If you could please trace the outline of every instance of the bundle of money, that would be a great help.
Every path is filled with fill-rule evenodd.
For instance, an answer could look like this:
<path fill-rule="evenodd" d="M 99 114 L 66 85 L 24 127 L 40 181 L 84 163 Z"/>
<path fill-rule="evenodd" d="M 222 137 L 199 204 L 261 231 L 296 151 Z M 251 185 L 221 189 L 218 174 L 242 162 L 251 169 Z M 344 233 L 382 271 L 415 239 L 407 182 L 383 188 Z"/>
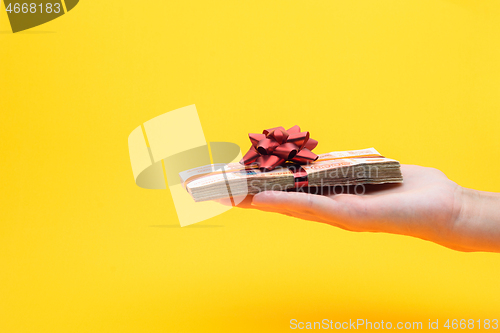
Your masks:
<path fill-rule="evenodd" d="M 190 169 L 179 174 L 183 185 L 196 202 L 239 196 L 250 195 L 269 190 L 278 191 L 300 190 L 305 188 L 309 190 L 314 187 L 319 188 L 354 185 L 393 183 L 403 183 L 403 178 L 398 161 L 384 157 L 372 147 L 367 149 L 350 151 L 340 151 L 323 154 L 314 162 L 305 165 L 291 164 L 286 164 L 271 171 L 261 171 L 258 167 L 244 166 L 238 163 L 222 164 L 216 164 Z"/>

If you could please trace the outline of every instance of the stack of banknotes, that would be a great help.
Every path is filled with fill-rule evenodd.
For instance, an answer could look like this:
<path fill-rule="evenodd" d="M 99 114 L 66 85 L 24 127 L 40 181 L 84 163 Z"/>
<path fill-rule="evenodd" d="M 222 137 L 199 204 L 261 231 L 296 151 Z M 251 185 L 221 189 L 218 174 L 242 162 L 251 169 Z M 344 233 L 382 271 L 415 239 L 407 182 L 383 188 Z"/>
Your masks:
<path fill-rule="evenodd" d="M 258 167 L 246 166 L 238 163 L 206 165 L 179 173 L 183 185 L 196 202 L 246 195 L 252 195 L 264 191 L 299 191 L 305 188 L 311 193 L 315 192 L 310 188 L 330 188 L 341 187 L 353 185 L 396 183 L 402 183 L 403 179 L 399 161 L 384 157 L 373 148 L 349 151 L 340 151 L 323 154 L 314 162 L 303 165 L 287 164 L 270 171 L 261 171 Z"/>

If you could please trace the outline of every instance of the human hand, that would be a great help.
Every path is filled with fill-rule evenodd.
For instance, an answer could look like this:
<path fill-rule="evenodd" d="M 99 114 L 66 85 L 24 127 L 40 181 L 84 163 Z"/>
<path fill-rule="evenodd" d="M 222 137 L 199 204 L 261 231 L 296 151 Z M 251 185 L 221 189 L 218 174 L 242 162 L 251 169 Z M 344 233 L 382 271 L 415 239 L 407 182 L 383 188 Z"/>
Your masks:
<path fill-rule="evenodd" d="M 272 191 L 262 192 L 254 196 L 249 196 L 237 206 L 243 208 L 253 208 L 269 212 L 275 212 L 307 220 L 321 222 L 347 230 L 359 232 L 363 231 L 392 233 L 412 236 L 431 241 L 456 250 L 465 251 L 472 251 L 477 249 L 477 239 L 468 239 L 472 236 L 482 238 L 476 229 L 471 231 L 471 226 L 463 220 L 464 194 L 464 189 L 449 179 L 440 171 L 436 169 L 412 165 L 401 165 L 404 180 L 402 184 L 365 185 L 366 192 L 362 195 L 349 194 L 321 195 L 297 192 L 286 192 Z"/>

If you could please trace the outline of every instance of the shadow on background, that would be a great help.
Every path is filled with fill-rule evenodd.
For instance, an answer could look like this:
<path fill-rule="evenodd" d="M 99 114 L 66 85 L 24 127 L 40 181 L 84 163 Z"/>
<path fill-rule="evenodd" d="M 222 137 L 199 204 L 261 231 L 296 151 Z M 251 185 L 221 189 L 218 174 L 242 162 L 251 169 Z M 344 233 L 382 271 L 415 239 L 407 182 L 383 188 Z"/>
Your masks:
<path fill-rule="evenodd" d="M 41 34 L 56 33 L 56 31 L 22 31 L 22 32 L 15 33 L 18 34 Z M 14 33 L 11 31 L 0 31 L 0 34 L 10 34 L 14 35 Z"/>

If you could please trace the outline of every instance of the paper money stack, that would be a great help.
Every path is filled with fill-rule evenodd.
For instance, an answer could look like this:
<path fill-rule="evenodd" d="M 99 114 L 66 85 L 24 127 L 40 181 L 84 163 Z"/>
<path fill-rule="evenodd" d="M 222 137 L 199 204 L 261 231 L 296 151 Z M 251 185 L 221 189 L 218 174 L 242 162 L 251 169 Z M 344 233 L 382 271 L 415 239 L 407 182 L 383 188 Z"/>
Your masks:
<path fill-rule="evenodd" d="M 211 165 L 188 170 L 180 173 L 181 181 L 188 192 L 196 202 L 253 194 L 269 190 L 279 191 L 300 190 L 300 186 L 306 184 L 311 192 L 316 193 L 311 188 L 335 187 L 339 186 L 392 183 L 402 183 L 403 179 L 398 161 L 383 157 L 373 148 L 360 150 L 332 152 L 320 155 L 317 161 L 307 165 L 303 165 L 299 168 L 292 165 L 286 165 L 270 171 L 261 171 L 257 168 L 250 168 L 237 163 Z"/>

